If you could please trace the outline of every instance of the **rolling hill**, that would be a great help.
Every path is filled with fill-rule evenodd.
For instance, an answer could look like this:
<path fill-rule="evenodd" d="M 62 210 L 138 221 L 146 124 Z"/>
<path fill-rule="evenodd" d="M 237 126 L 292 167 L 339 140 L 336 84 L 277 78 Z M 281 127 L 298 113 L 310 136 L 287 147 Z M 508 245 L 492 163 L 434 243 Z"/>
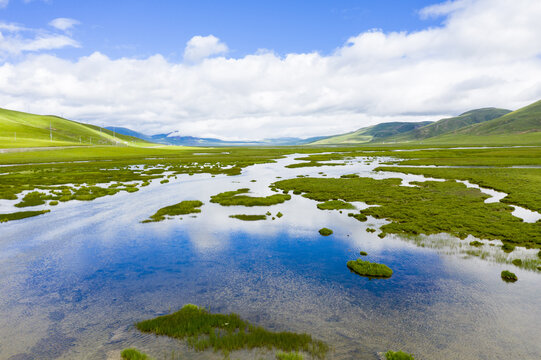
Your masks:
<path fill-rule="evenodd" d="M 415 123 L 411 122 L 390 122 L 388 123 L 383 123 L 368 127 L 362 128 L 353 132 L 347 133 L 345 134 L 332 136 L 310 143 L 310 145 L 350 144 L 374 142 L 397 135 L 414 131 L 419 128 L 432 124 L 432 122 L 419 122 Z"/>
<path fill-rule="evenodd" d="M 132 145 L 149 145 L 149 143 L 135 137 L 123 135 L 115 135 L 112 131 L 92 125 L 77 122 L 51 115 L 39 115 L 4 109 L 0 109 L 0 148 L 36 147 L 90 145 L 111 145 L 115 144 Z"/>

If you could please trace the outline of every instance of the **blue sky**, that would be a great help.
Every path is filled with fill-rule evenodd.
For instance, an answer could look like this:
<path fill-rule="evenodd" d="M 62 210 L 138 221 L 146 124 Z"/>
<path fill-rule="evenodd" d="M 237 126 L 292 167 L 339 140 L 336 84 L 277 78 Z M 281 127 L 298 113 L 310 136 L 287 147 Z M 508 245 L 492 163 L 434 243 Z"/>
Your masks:
<path fill-rule="evenodd" d="M 100 0 L 86 1 L 58 0 L 25 2 L 20 0 L 12 0 L 0 13 L 0 18 L 8 22 L 13 22 L 34 28 L 45 28 L 53 18 L 73 18 L 81 23 L 71 31 L 82 47 L 77 49 L 56 49 L 55 53 L 63 57 L 74 58 L 98 51 L 112 58 L 125 57 L 144 57 L 159 53 L 172 60 L 181 59 L 186 42 L 195 35 L 213 35 L 227 42 L 231 50 L 229 56 L 240 57 L 262 48 L 272 50 L 279 54 L 313 52 L 330 53 L 346 42 L 349 37 L 374 28 L 390 31 L 412 31 L 439 25 L 442 19 L 420 19 L 418 11 L 424 7 L 439 2 L 432 0 L 407 0 L 287 1 L 211 1 L 207 0 L 191 1 L 132 1 L 124 0 L 106 1 Z"/>
<path fill-rule="evenodd" d="M 457 0 L 231 1 L 134 1 L 0 0 L 0 107 L 41 114 L 59 114 L 71 119 L 103 126 L 123 126 L 149 134 L 171 132 L 183 135 L 243 140 L 290 136 L 307 137 L 341 133 L 384 122 L 436 120 L 482 107 L 498 107 L 514 110 L 541 99 L 541 0 Z"/>

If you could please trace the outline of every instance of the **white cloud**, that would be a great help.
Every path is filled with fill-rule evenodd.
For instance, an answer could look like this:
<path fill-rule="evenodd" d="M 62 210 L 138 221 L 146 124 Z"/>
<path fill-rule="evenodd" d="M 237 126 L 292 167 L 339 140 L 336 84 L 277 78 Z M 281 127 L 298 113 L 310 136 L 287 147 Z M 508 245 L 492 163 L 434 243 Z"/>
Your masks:
<path fill-rule="evenodd" d="M 286 136 L 310 136 L 339 133 L 384 121 L 409 121 L 432 120 L 480 107 L 495 106 L 515 109 L 541 98 L 541 47 L 538 40 L 541 36 L 541 3 L 537 0 L 470 0 L 466 6 L 453 8 L 448 2 L 444 26 L 411 33 L 401 32 L 386 33 L 376 30 L 358 34 L 329 56 L 316 53 L 291 54 L 281 57 L 265 50 L 240 58 L 211 57 L 225 52 L 227 47 L 216 38 L 204 46 L 209 37 L 193 37 L 186 49 L 200 49 L 186 56 L 187 63 L 174 63 L 158 55 L 143 59 L 111 59 L 99 52 L 70 62 L 51 55 L 26 55 L 22 61 L 0 65 L 0 104 L 4 107 L 39 113 L 54 113 L 78 120 L 104 125 L 125 126 L 148 133 L 176 131 L 184 135 L 219 137 L 231 139 L 253 139 Z"/>
<path fill-rule="evenodd" d="M 8 3 L 9 5 L 9 0 L 0 0 L 0 8 L 3 8 L 7 7 Z"/>
<path fill-rule="evenodd" d="M 56 18 L 49 23 L 49 25 L 57 29 L 64 31 L 68 30 L 72 28 L 76 25 L 80 24 L 81 23 L 77 20 L 69 18 Z"/>
<path fill-rule="evenodd" d="M 222 42 L 216 37 L 212 35 L 207 36 L 195 36 L 190 39 L 187 44 L 184 53 L 184 57 L 185 61 L 189 62 L 194 63 L 198 62 L 210 56 L 224 54 L 229 50 L 226 44 Z"/>
<path fill-rule="evenodd" d="M 422 18 L 438 17 L 447 15 L 456 11 L 467 8 L 472 2 L 472 0 L 447 0 L 447 1 L 426 7 L 422 9 L 419 13 Z"/>

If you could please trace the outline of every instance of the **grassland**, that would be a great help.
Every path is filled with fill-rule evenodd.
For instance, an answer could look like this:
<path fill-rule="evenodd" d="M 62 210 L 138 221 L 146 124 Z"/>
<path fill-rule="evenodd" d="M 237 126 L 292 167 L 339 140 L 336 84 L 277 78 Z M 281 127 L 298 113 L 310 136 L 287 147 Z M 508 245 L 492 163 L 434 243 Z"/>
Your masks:
<path fill-rule="evenodd" d="M 360 259 L 355 260 L 347 261 L 347 267 L 352 271 L 359 275 L 374 278 L 388 278 L 392 276 L 393 272 L 387 265 L 383 264 L 375 263 L 367 261 Z"/>
<path fill-rule="evenodd" d="M 276 194 L 264 197 L 255 197 L 243 195 L 249 193 L 250 190 L 247 188 L 243 188 L 235 191 L 229 191 L 225 192 L 215 195 L 211 196 L 211 202 L 219 204 L 223 206 L 245 206 L 249 207 L 256 206 L 269 206 L 279 204 L 291 199 L 291 196 L 286 194 Z"/>
<path fill-rule="evenodd" d="M 176 216 L 196 213 L 200 213 L 201 211 L 200 207 L 203 206 L 203 202 L 196 200 L 189 200 L 187 201 L 183 201 L 179 203 L 159 209 L 157 212 L 148 219 L 143 221 L 143 223 L 154 222 L 159 222 L 164 220 L 168 217 L 172 217 Z"/>
<path fill-rule="evenodd" d="M 360 211 L 363 221 L 367 215 L 376 218 L 389 219 L 391 223 L 381 226 L 383 237 L 386 233 L 405 234 L 428 234 L 449 233 L 462 239 L 470 235 L 484 239 L 498 239 L 509 245 L 518 245 L 536 248 L 541 248 L 541 223 L 525 223 L 510 214 L 514 208 L 500 203 L 483 203 L 487 196 L 476 189 L 471 189 L 462 184 L 452 181 L 415 183 L 415 187 L 400 186 L 401 179 L 374 180 L 370 178 L 342 179 L 301 178 L 278 181 L 275 185 L 282 190 L 299 190 L 303 192 L 303 196 L 318 201 L 324 201 L 341 199 L 345 201 L 361 201 L 371 205 L 381 205 Z"/>
<path fill-rule="evenodd" d="M 136 327 L 143 332 L 153 333 L 157 335 L 163 335 L 179 339 L 186 339 L 188 344 L 197 351 L 203 351 L 209 349 L 222 352 L 226 355 L 233 351 L 244 349 L 264 348 L 271 349 L 276 349 L 288 352 L 296 352 L 301 351 L 307 353 L 316 358 L 323 359 L 328 351 L 328 347 L 325 343 L 313 339 L 309 334 L 298 334 L 290 332 L 272 332 L 251 324 L 242 319 L 236 314 L 212 314 L 203 308 L 193 305 L 185 305 L 182 309 L 172 314 L 159 317 L 137 323 Z"/>

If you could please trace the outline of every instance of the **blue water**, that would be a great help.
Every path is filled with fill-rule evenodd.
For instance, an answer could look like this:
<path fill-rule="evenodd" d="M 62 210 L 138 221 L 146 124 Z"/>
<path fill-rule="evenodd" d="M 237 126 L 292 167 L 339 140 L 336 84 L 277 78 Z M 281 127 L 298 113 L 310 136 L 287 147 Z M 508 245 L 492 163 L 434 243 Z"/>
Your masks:
<path fill-rule="evenodd" d="M 500 281 L 499 272 L 508 266 L 417 246 L 405 239 L 391 236 L 382 239 L 366 231 L 367 226 L 375 228 L 383 222 L 373 219 L 364 224 L 339 212 L 318 210 L 314 202 L 295 195 L 290 202 L 267 208 L 226 208 L 208 202 L 209 195 L 249 185 L 254 192 L 265 193 L 276 175 L 291 176 L 279 164 L 256 165 L 239 177 L 210 177 L 206 175 L 183 177 L 164 186 L 154 184 L 137 193 L 64 204 L 43 216 L 0 225 L 0 313 L 0 359 L 114 359 L 124 347 L 135 346 L 159 358 L 174 349 L 186 358 L 221 358 L 220 354 L 192 352 L 180 342 L 138 333 L 133 326 L 134 322 L 176 310 L 188 303 L 198 304 L 217 312 L 236 312 L 249 321 L 273 330 L 306 332 L 332 345 L 331 359 L 378 359 L 378 352 L 401 349 L 416 354 L 416 359 L 541 359 L 541 302 L 541 277 L 536 273 L 514 269 L 520 280 L 513 285 Z M 159 208 L 186 199 L 199 199 L 205 202 L 200 215 L 144 225 L 139 223 Z M 360 250 L 369 252 L 367 259 L 386 264 L 395 271 L 391 279 L 370 279 L 351 273 L 346 266 L 347 260 L 356 259 Z M 284 213 L 284 218 L 259 222 L 245 222 L 228 218 L 229 213 L 262 213 L 267 211 Z M 316 230 L 325 226 L 336 231 L 331 237 L 321 237 Z M 322 169 L 331 176 L 352 171 L 337 167 Z M 254 353 L 240 352 L 238 358 L 252 358 Z M 272 353 L 263 352 L 257 357 L 273 359 Z M 322 168 L 294 170 L 301 174 Z M 257 177 L 258 183 L 248 182 Z"/>

